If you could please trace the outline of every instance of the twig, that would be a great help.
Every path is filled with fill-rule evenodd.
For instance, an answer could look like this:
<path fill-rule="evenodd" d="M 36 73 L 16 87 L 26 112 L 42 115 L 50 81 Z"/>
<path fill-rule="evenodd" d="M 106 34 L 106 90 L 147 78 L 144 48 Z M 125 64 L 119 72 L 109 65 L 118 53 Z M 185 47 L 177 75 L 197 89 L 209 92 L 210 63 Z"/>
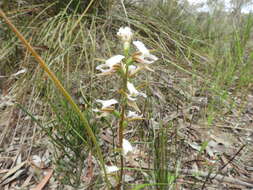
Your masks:
<path fill-rule="evenodd" d="M 207 176 L 203 184 L 201 189 L 203 190 L 205 187 L 205 185 L 209 178 L 211 177 L 211 180 L 215 179 L 219 172 L 223 170 L 228 164 L 232 162 L 235 158 L 243 149 L 246 145 L 245 143 L 234 155 L 230 160 L 229 158 L 229 161 L 220 168 L 219 169 L 215 176 L 213 178 L 209 175 Z M 210 171 L 209 173 L 211 174 Z"/>
<path fill-rule="evenodd" d="M 227 177 L 220 174 L 212 173 L 203 171 L 188 169 L 178 169 L 168 168 L 168 171 L 171 172 L 176 172 L 176 171 L 183 174 L 192 175 L 192 176 L 197 175 L 201 177 L 206 177 L 208 176 L 213 179 L 217 180 L 221 182 L 224 182 L 239 185 L 248 187 L 253 188 L 253 183 L 244 182 L 244 181 L 230 177 Z M 156 169 L 144 168 L 144 167 L 141 169 L 146 170 L 154 170 Z"/>
<path fill-rule="evenodd" d="M 180 169 L 181 170 L 177 170 L 182 173 L 191 175 L 195 174 L 199 174 L 197 175 L 204 177 L 210 176 L 210 178 L 215 179 L 221 182 L 225 182 L 234 184 L 239 185 L 240 185 L 253 188 L 253 184 L 245 182 L 241 180 L 229 177 L 224 176 L 219 174 L 215 174 L 213 173 L 200 171 L 196 170 Z"/>
<path fill-rule="evenodd" d="M 226 164 L 225 164 L 219 169 L 217 174 L 222 170 L 230 163 L 234 160 L 237 155 L 241 152 L 246 145 L 245 143 L 234 155 L 231 159 L 230 158 Z"/>

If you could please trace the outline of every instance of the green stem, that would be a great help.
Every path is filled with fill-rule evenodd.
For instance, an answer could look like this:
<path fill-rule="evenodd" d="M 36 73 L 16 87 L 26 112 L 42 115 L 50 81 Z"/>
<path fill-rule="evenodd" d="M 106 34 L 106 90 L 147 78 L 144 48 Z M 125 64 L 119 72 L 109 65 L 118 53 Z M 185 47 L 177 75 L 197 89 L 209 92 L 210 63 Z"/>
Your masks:
<path fill-rule="evenodd" d="M 123 183 L 123 173 L 124 165 L 123 148 L 123 142 L 124 134 L 125 114 L 127 103 L 127 97 L 126 99 L 125 94 L 122 94 L 121 100 L 122 98 L 121 105 L 121 113 L 120 118 L 118 135 L 119 139 L 119 149 L 121 150 L 120 159 L 120 166 L 121 164 L 120 170 L 119 181 L 117 186 L 117 190 L 120 190 Z M 124 76 L 123 77 L 123 92 L 126 92 L 127 90 L 128 72 L 128 65 L 126 64 L 125 63 L 126 67 L 126 72 Z M 125 51 L 125 54 L 128 55 L 128 51 Z"/>
<path fill-rule="evenodd" d="M 117 186 L 117 189 L 120 190 L 123 183 L 122 178 L 123 180 L 123 176 L 124 160 L 122 151 L 123 149 L 122 143 L 123 145 L 124 129 L 124 122 L 125 108 L 124 103 L 121 111 L 121 118 L 119 124 L 119 147 L 121 151 L 120 158 L 120 169 L 119 182 Z"/>
<path fill-rule="evenodd" d="M 27 48 L 35 58 L 38 62 L 41 67 L 49 76 L 59 90 L 60 92 L 66 99 L 79 116 L 87 132 L 95 146 L 97 152 L 98 158 L 100 161 L 105 175 L 105 179 L 107 183 L 108 187 L 110 187 L 110 183 L 108 179 L 106 171 L 102 153 L 96 138 L 87 120 L 84 116 L 82 112 L 79 108 L 75 103 L 72 98 L 55 75 L 49 68 L 46 64 L 45 62 L 34 49 L 29 43 L 18 30 L 7 17 L 4 12 L 0 9 L 0 15 L 5 21 L 12 30 L 17 36 L 20 40 Z"/>

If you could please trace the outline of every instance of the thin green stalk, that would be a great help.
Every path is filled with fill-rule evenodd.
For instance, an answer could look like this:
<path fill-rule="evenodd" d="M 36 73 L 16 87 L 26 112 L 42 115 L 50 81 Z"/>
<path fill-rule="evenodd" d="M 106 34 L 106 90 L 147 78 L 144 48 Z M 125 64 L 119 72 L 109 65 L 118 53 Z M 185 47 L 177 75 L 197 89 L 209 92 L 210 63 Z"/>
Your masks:
<path fill-rule="evenodd" d="M 127 104 L 127 97 L 126 99 L 125 94 L 122 94 L 122 102 L 121 115 L 119 125 L 119 147 L 121 151 L 120 158 L 120 166 L 121 164 L 120 171 L 119 182 L 117 186 L 117 190 L 120 190 L 123 183 L 122 181 L 123 177 L 124 164 L 123 149 L 123 140 L 124 136 L 125 112 Z M 123 92 L 126 92 L 127 90 L 128 72 L 128 66 L 126 62 L 126 72 L 124 76 L 123 77 Z M 128 51 L 125 51 L 125 55 L 128 55 Z"/>
<path fill-rule="evenodd" d="M 87 6 L 86 8 L 78 19 L 75 23 L 74 25 L 70 30 L 67 36 L 67 37 L 71 35 L 72 35 L 72 33 L 77 26 L 78 26 L 82 19 L 86 14 L 89 9 L 94 2 L 94 0 L 91 0 Z"/>
<path fill-rule="evenodd" d="M 34 49 L 29 43 L 18 30 L 7 17 L 4 12 L 0 9 L 0 15 L 8 25 L 21 41 L 27 48 L 35 58 L 38 62 L 41 67 L 49 76 L 59 90 L 60 92 L 66 99 L 79 116 L 84 125 L 84 127 L 86 130 L 91 139 L 95 146 L 99 160 L 100 160 L 105 176 L 105 180 L 106 180 L 108 186 L 110 186 L 110 184 L 107 175 L 103 158 L 102 152 L 100 148 L 96 138 L 87 120 L 84 116 L 79 108 L 75 103 L 72 98 L 55 75 L 49 68 L 46 64 L 45 62 Z"/>
<path fill-rule="evenodd" d="M 121 151 L 120 158 L 120 170 L 119 181 L 117 187 L 118 190 L 120 190 L 122 185 L 123 173 L 124 164 L 124 160 L 122 152 L 123 146 L 122 147 L 123 142 L 124 132 L 124 126 L 125 104 L 123 104 L 121 111 L 121 118 L 119 124 L 119 147 Z"/>

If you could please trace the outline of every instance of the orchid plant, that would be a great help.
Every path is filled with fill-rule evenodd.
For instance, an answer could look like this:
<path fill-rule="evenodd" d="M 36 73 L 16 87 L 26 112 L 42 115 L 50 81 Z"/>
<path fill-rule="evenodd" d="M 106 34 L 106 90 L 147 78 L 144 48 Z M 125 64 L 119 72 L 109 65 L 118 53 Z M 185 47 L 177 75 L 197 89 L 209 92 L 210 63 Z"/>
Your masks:
<path fill-rule="evenodd" d="M 122 27 L 118 30 L 117 35 L 123 43 L 124 55 L 115 55 L 105 61 L 105 63 L 98 66 L 97 65 L 96 69 L 101 72 L 97 76 L 112 75 L 118 75 L 121 81 L 121 87 L 117 90 L 120 94 L 120 100 L 113 99 L 107 100 L 101 100 L 97 99 L 96 102 L 102 104 L 102 106 L 99 110 L 98 108 L 92 110 L 98 114 L 99 114 L 99 117 L 106 117 L 111 114 L 115 115 L 119 121 L 118 122 L 118 147 L 121 152 L 120 157 L 120 169 L 116 166 L 107 166 L 107 172 L 110 173 L 120 171 L 118 180 L 117 190 L 122 186 L 124 160 L 130 151 L 131 153 L 134 149 L 128 140 L 124 138 L 124 130 L 127 126 L 129 122 L 143 119 L 143 115 L 138 107 L 137 103 L 138 97 L 147 98 L 146 94 L 137 90 L 133 84 L 137 82 L 134 80 L 136 75 L 141 71 L 145 69 L 149 71 L 153 71 L 150 67 L 152 63 L 153 63 L 159 59 L 155 55 L 151 54 L 149 49 L 140 41 L 133 41 L 133 33 L 130 27 Z M 131 44 L 133 44 L 137 50 L 132 54 L 130 54 Z M 119 110 L 116 110 L 114 106 L 115 104 L 119 104 Z"/>

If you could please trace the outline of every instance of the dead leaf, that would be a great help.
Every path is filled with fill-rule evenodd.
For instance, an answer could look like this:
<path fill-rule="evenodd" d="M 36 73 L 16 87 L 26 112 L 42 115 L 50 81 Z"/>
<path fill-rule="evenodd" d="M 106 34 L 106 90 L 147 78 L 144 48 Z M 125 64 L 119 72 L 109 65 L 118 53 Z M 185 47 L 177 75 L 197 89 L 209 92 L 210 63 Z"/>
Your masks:
<path fill-rule="evenodd" d="M 52 176 L 53 172 L 53 169 L 49 169 L 44 177 L 38 185 L 34 188 L 31 189 L 34 190 L 42 190 L 44 187 L 48 182 Z"/>
<path fill-rule="evenodd" d="M 194 142 L 188 142 L 189 145 L 195 150 L 200 151 L 201 150 L 201 146 Z"/>
<path fill-rule="evenodd" d="M 101 138 L 105 141 L 111 144 L 113 144 L 113 137 L 111 132 L 109 131 L 111 130 L 104 130 L 102 134 L 101 132 L 100 138 Z"/>
<path fill-rule="evenodd" d="M 1 185 L 5 185 L 8 184 L 19 177 L 26 173 L 28 171 L 26 169 L 22 169 L 20 170 L 19 170 L 13 175 L 6 179 Z"/>
<path fill-rule="evenodd" d="M 87 160 L 88 164 L 86 176 L 84 177 L 84 181 L 88 184 L 90 183 L 94 175 L 94 169 L 93 171 L 94 166 L 92 160 L 92 155 L 90 151 L 87 159 L 89 160 Z"/>
<path fill-rule="evenodd" d="M 21 188 L 23 188 L 28 186 L 34 174 L 30 174 L 26 179 L 24 183 L 22 184 Z"/>
<path fill-rule="evenodd" d="M 12 106 L 14 105 L 14 98 L 10 96 L 6 95 L 6 96 L 1 95 L 3 96 L 0 96 L 0 109 L 4 109 L 2 108 Z"/>
<path fill-rule="evenodd" d="M 124 175 L 124 182 L 128 183 L 131 182 L 135 181 L 135 179 L 129 175 L 125 174 L 127 175 Z"/>
<path fill-rule="evenodd" d="M 221 153 L 225 152 L 225 148 L 226 148 L 223 144 L 215 142 L 216 141 L 211 140 L 210 142 L 209 140 L 207 147 L 206 146 L 206 151 L 210 157 L 213 157 L 215 153 Z"/>
<path fill-rule="evenodd" d="M 166 104 L 167 103 L 166 100 L 165 95 L 159 90 L 160 89 L 154 86 L 153 89 L 150 85 L 150 89 L 154 95 L 158 97 L 162 104 Z"/>
<path fill-rule="evenodd" d="M 11 175 L 12 181 L 13 179 L 14 174 L 18 172 L 19 173 L 21 173 L 17 171 L 19 170 L 28 162 L 25 161 L 21 163 L 8 171 L 8 173 L 3 176 L 1 180 L 0 184 L 8 184 L 6 183 L 7 177 L 8 179 Z M 17 177 L 19 176 L 14 175 Z"/>
<path fill-rule="evenodd" d="M 10 170 L 6 169 L 2 169 L 1 171 L 0 169 L 0 174 L 6 173 Z"/>

